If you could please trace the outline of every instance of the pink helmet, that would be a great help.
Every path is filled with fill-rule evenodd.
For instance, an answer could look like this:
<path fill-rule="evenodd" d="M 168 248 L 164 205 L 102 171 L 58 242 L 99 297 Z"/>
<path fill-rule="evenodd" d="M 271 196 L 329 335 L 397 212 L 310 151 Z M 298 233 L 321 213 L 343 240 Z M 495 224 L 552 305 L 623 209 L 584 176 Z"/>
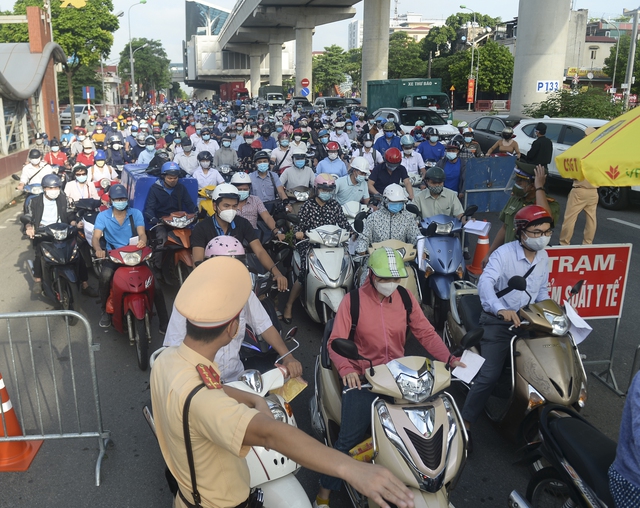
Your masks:
<path fill-rule="evenodd" d="M 322 173 L 317 175 L 314 181 L 314 187 L 317 189 L 335 190 L 336 186 L 336 181 L 332 175 L 326 173 Z"/>
<path fill-rule="evenodd" d="M 245 250 L 240 241 L 233 237 L 224 235 L 213 238 L 206 246 L 204 256 L 208 258 L 216 256 L 232 256 L 236 257 L 245 255 Z"/>

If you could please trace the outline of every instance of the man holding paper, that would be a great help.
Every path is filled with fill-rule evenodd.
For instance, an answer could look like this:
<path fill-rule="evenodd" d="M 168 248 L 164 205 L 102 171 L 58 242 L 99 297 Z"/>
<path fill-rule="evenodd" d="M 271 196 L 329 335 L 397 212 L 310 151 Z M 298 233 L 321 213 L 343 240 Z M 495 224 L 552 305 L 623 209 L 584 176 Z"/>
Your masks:
<path fill-rule="evenodd" d="M 445 175 L 444 169 L 435 166 L 428 169 L 425 176 L 426 189 L 417 193 L 415 197 L 414 202 L 421 212 L 422 219 L 440 214 L 457 217 L 464 223 L 467 219 L 463 216 L 464 210 L 456 192 L 444 187 Z"/>
<path fill-rule="evenodd" d="M 520 319 L 517 312 L 529 302 L 529 294 L 535 303 L 549 298 L 548 285 L 549 272 L 548 263 L 548 256 L 545 249 L 550 239 L 554 222 L 551 214 L 543 207 L 536 205 L 529 205 L 518 211 L 514 218 L 516 240 L 499 247 L 490 257 L 478 283 L 478 290 L 483 309 L 479 323 L 484 329 L 484 335 L 481 342 L 481 353 L 485 360 L 479 373 L 471 386 L 462 411 L 462 415 L 467 430 L 476 422 L 501 374 L 505 361 L 510 349 L 510 342 L 514 334 L 524 333 L 519 331 Z M 508 280 L 514 276 L 521 276 L 526 279 L 527 291 L 504 291 L 508 286 Z"/>

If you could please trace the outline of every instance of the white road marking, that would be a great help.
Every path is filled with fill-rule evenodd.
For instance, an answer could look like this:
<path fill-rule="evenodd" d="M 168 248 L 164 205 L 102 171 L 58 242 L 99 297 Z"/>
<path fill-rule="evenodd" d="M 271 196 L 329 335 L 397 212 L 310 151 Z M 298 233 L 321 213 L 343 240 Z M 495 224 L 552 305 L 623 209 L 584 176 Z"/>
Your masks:
<path fill-rule="evenodd" d="M 640 225 L 636 224 L 626 221 L 616 218 L 608 218 L 607 220 L 619 223 L 627 226 L 632 227 L 636 229 L 640 229 Z"/>
<path fill-rule="evenodd" d="M 0 226 L 0 229 L 5 229 L 8 227 L 6 226 Z"/>

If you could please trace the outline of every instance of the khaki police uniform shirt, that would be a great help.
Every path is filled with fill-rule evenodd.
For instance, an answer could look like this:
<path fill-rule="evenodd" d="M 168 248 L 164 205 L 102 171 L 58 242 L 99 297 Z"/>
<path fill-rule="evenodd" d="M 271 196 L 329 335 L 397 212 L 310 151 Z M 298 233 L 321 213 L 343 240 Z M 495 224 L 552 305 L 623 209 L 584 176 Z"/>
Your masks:
<path fill-rule="evenodd" d="M 502 210 L 500 214 L 499 218 L 505 225 L 505 244 L 515 240 L 515 227 L 514 223 L 516 214 L 519 210 L 528 205 L 532 205 L 536 203 L 535 198 L 530 201 L 525 201 L 525 198 L 511 196 Z M 551 198 L 547 198 L 555 225 L 557 225 L 559 220 L 560 207 L 557 201 Z"/>
<path fill-rule="evenodd" d="M 217 508 L 234 507 L 246 500 L 249 495 L 250 476 L 245 457 L 251 448 L 242 445 L 248 424 L 258 412 L 226 395 L 222 389 L 209 389 L 205 386 L 192 399 L 189 414 L 189 421 L 198 489 L 201 495 L 203 508 Z M 165 462 L 179 483 L 180 489 L 187 500 L 193 503 L 190 475 L 183 434 L 183 408 L 188 394 L 203 381 L 195 367 L 199 364 L 213 367 L 216 372 L 220 372 L 215 362 L 210 361 L 184 344 L 169 348 L 159 355 L 151 374 L 151 386 L 152 404 L 158 439 Z M 177 495 L 174 507 L 187 508 Z"/>
<path fill-rule="evenodd" d="M 431 217 L 442 214 L 456 217 L 463 213 L 464 211 L 456 192 L 443 187 L 443 192 L 436 198 L 432 196 L 428 189 L 417 192 L 414 198 L 414 202 L 419 209 L 423 218 Z"/>

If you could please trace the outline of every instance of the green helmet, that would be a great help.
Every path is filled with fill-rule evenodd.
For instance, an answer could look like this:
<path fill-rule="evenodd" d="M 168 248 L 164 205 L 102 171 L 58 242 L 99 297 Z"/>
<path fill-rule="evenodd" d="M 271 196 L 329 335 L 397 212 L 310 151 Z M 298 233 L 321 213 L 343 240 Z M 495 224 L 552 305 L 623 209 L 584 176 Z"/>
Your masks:
<path fill-rule="evenodd" d="M 368 265 L 371 270 L 377 277 L 384 278 L 405 278 L 409 276 L 404 265 L 403 258 L 400 253 L 393 249 L 388 247 L 384 247 L 375 250 L 370 256 L 368 261 Z"/>

